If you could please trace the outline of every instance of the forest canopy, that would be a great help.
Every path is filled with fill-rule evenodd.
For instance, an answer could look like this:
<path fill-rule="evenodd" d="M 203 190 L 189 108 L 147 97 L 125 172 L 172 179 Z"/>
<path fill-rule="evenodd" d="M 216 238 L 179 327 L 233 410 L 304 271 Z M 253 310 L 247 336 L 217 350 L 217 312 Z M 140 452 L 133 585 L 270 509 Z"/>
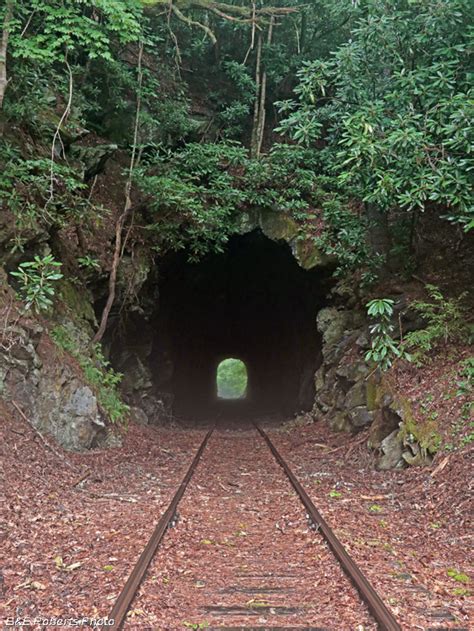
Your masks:
<path fill-rule="evenodd" d="M 410 266 L 416 258 L 421 216 L 426 213 L 457 225 L 464 233 L 473 228 L 472 181 L 473 105 L 472 74 L 472 6 L 468 0 L 338 0 L 334 2 L 290 0 L 261 1 L 158 0 L 4 0 L 0 57 L 0 104 L 2 108 L 1 195 L 14 215 L 15 231 L 10 248 L 21 252 L 33 224 L 59 229 L 67 225 L 85 233 L 112 212 L 105 199 L 97 200 L 93 189 L 96 176 L 116 151 L 127 154 L 123 170 L 125 203 L 115 229 L 119 237 L 137 211 L 144 213 L 130 237 L 159 252 L 187 247 L 196 259 L 211 249 L 220 249 L 241 221 L 242 213 L 257 207 L 289 213 L 326 254 L 338 257 L 340 275 L 357 270 L 369 284 L 396 255 Z M 23 129 L 21 142 L 13 130 Z"/>

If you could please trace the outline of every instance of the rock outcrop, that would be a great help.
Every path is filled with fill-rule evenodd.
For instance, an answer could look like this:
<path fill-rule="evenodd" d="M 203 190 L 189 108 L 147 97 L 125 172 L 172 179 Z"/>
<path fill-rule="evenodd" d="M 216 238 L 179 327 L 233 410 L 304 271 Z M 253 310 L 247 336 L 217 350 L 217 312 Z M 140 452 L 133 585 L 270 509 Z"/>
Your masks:
<path fill-rule="evenodd" d="M 105 427 L 96 398 L 91 388 L 83 382 L 72 364 L 59 358 L 56 350 L 45 342 L 45 332 L 39 324 L 22 321 L 21 325 L 17 323 L 4 326 L 3 341 L 0 345 L 0 372 L 1 394 L 4 399 L 14 401 L 38 430 L 54 437 L 57 442 L 67 449 L 76 450 L 88 449 L 99 443 L 106 435 Z"/>
<path fill-rule="evenodd" d="M 409 402 L 392 389 L 379 371 L 370 368 L 364 360 L 364 355 L 369 346 L 368 326 L 363 312 L 354 308 L 330 306 L 321 310 L 317 317 L 317 327 L 322 337 L 322 363 L 315 376 L 316 396 L 314 410 L 315 414 L 324 415 L 332 429 L 354 433 L 369 427 L 368 447 L 378 454 L 377 466 L 381 469 L 398 468 L 414 464 L 425 464 L 430 462 L 433 449 L 433 437 L 424 438 L 417 430 Z"/>
<path fill-rule="evenodd" d="M 256 229 L 260 229 L 265 236 L 271 240 L 276 241 L 285 241 L 289 246 L 300 267 L 307 270 L 319 267 L 326 267 L 334 263 L 334 259 L 324 254 L 317 245 L 315 239 L 304 231 L 292 217 L 287 214 L 278 211 L 264 210 L 257 210 L 244 214 L 241 222 L 240 233 L 243 234 L 250 232 Z"/>
<path fill-rule="evenodd" d="M 8 402 L 12 400 L 38 430 L 53 437 L 60 444 L 67 449 L 76 450 L 88 449 L 100 443 L 107 435 L 104 421 L 95 395 L 92 389 L 83 379 L 79 368 L 72 358 L 58 349 L 49 336 L 47 330 L 40 321 L 32 317 L 20 316 L 12 291 L 8 286 L 3 272 L 0 279 L 3 286 L 0 295 L 0 396 Z M 81 332 L 77 328 L 77 334 L 82 338 Z M 74 329 L 73 323 L 69 321 L 69 326 Z"/>

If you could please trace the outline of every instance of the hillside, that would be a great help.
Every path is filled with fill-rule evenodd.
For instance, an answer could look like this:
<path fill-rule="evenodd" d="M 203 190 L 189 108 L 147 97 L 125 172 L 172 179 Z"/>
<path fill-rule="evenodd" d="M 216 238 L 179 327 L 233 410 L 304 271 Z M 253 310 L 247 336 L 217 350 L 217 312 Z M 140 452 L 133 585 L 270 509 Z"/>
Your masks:
<path fill-rule="evenodd" d="M 265 624 L 286 623 L 372 629 L 351 587 L 339 622 L 311 609 L 320 597 L 329 605 L 338 598 L 304 587 L 314 579 L 304 560 L 313 553 L 303 518 L 294 516 L 293 541 L 274 549 L 295 554 L 297 607 L 271 604 L 281 585 L 268 585 L 271 595 L 216 580 L 249 560 L 238 546 L 264 555 L 266 534 L 279 513 L 297 514 L 296 500 L 287 498 L 283 479 L 252 435 L 255 425 L 265 427 L 352 555 L 365 570 L 404 629 L 468 629 L 472 592 L 467 555 L 472 494 L 474 281 L 472 165 L 472 12 L 469 0 L 252 1 L 171 0 L 4 0 L 1 5 L 0 94 L 0 411 L 2 493 L 6 501 L 0 528 L 3 562 L 0 579 L 6 618 L 19 609 L 32 615 L 63 615 L 66 601 L 76 615 L 102 616 L 122 585 L 210 426 L 216 430 L 189 493 L 167 551 L 188 564 L 166 598 L 155 585 L 139 596 L 137 625 L 162 631 L 211 624 L 247 624 L 247 608 Z M 224 530 L 245 510 L 254 518 L 255 538 L 230 544 L 228 564 L 217 536 L 193 530 L 191 498 L 204 508 L 211 527 Z M 209 604 L 221 588 L 232 594 L 229 617 Z M 204 556 L 191 537 L 207 541 L 210 575 L 199 577 Z M 185 608 L 196 583 L 202 609 Z M 241 471 L 254 475 L 255 484 L 234 481 Z M 261 560 L 270 575 L 284 569 Z M 328 581 L 342 582 L 331 568 Z M 260 492 L 267 499 L 254 510 Z"/>

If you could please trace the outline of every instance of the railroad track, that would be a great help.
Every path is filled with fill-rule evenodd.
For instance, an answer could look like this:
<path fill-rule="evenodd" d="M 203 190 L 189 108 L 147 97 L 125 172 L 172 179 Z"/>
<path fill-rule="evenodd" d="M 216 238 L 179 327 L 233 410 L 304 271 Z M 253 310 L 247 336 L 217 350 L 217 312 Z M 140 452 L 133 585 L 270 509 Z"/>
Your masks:
<path fill-rule="evenodd" d="M 325 541 L 347 576 L 358 592 L 362 601 L 366 604 L 378 629 L 382 631 L 401 631 L 400 625 L 355 562 L 347 552 L 329 525 L 322 516 L 290 468 L 267 435 L 259 426 L 255 425 L 256 430 L 264 440 L 276 461 L 280 466 L 306 510 L 309 519 Z M 188 470 L 167 509 L 160 519 L 121 591 L 108 617 L 110 624 L 101 628 L 118 630 L 122 628 L 147 571 L 166 533 L 176 516 L 178 506 L 197 468 L 203 453 L 214 431 L 214 427 L 208 431 L 194 457 Z M 231 627 L 235 629 L 243 629 L 247 627 Z M 283 627 L 264 627 L 267 629 Z M 258 627 L 249 627 L 249 631 Z"/>

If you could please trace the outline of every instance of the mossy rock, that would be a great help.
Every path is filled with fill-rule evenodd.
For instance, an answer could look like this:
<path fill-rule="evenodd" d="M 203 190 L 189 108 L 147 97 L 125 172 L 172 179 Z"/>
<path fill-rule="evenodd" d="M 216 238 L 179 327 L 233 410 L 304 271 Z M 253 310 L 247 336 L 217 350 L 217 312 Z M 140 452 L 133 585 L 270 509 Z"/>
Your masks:
<path fill-rule="evenodd" d="M 73 316 L 75 320 L 81 320 L 95 326 L 97 324 L 95 315 L 92 304 L 92 298 L 87 290 L 82 286 L 79 287 L 70 281 L 62 278 L 59 285 L 59 291 L 58 293 L 62 302 Z"/>
<path fill-rule="evenodd" d="M 304 269 L 308 270 L 320 266 L 328 266 L 332 261 L 332 259 L 323 254 L 314 241 L 314 239 L 308 238 L 303 239 L 295 239 L 292 244 L 292 251 L 300 266 Z"/>
<path fill-rule="evenodd" d="M 366 427 L 372 424 L 374 419 L 375 413 L 367 410 L 366 406 L 363 405 L 352 408 L 349 412 L 352 426 L 358 429 Z"/>
<path fill-rule="evenodd" d="M 395 394 L 390 386 L 379 371 L 374 371 L 367 380 L 366 399 L 366 405 L 369 410 L 374 410 L 389 407 L 396 413 L 401 415 L 405 410 L 400 411 L 401 404 L 397 402 L 402 400 Z M 409 406 L 405 412 L 410 413 Z"/>
<path fill-rule="evenodd" d="M 437 422 L 433 420 L 428 420 L 420 422 L 415 418 L 409 401 L 403 397 L 397 396 L 389 407 L 400 415 L 403 421 L 401 425 L 401 435 L 404 441 L 408 443 L 418 443 L 421 449 L 426 452 L 433 455 L 439 450 L 441 443 L 441 437 L 438 430 Z"/>
<path fill-rule="evenodd" d="M 345 409 L 350 409 L 363 406 L 367 409 L 366 402 L 366 391 L 367 385 L 364 380 L 359 380 L 351 387 L 345 396 L 344 405 Z"/>
<path fill-rule="evenodd" d="M 105 164 L 113 155 L 118 149 L 118 144 L 102 144 L 90 147 L 82 146 L 73 147 L 71 154 L 75 159 L 80 160 L 83 165 L 85 178 L 89 179 L 102 172 Z"/>
<path fill-rule="evenodd" d="M 344 432 L 348 432 L 348 433 L 352 431 L 352 425 L 349 417 L 346 412 L 335 412 L 329 415 L 329 425 L 333 431 Z"/>
<path fill-rule="evenodd" d="M 366 394 L 366 404 L 368 409 L 372 411 L 386 407 L 391 407 L 394 400 L 394 397 L 391 389 L 380 376 L 378 373 L 374 373 L 367 381 Z M 398 412 L 397 411 L 394 407 L 394 412 Z"/>
<path fill-rule="evenodd" d="M 418 455 L 418 451 L 413 449 L 413 445 L 418 445 L 423 459 L 429 465 L 430 457 L 437 453 L 441 447 L 442 439 L 436 422 L 432 420 L 428 420 L 424 422 L 418 422 L 412 415 L 404 419 L 401 425 L 401 435 L 405 444 L 410 446 L 413 452 L 415 450 L 414 456 Z"/>
<path fill-rule="evenodd" d="M 419 443 L 409 444 L 409 449 L 405 450 L 402 456 L 405 462 L 411 466 L 428 466 L 432 464 L 432 457 L 430 453 L 426 450 L 420 447 Z M 405 440 L 403 445 L 406 446 Z"/>
<path fill-rule="evenodd" d="M 429 463 L 431 455 L 435 454 L 440 448 L 441 440 L 436 421 L 430 420 L 421 423 L 415 418 L 410 401 L 392 390 L 388 383 L 384 379 L 368 380 L 366 393 L 368 410 L 381 410 L 381 416 L 378 423 L 375 423 L 371 431 L 371 443 L 375 448 L 382 438 L 383 432 L 394 428 L 397 420 L 400 428 L 400 439 L 404 444 L 413 447 L 418 444 L 422 457 L 418 457 L 418 452 L 405 458 L 407 463 L 412 464 Z"/>
<path fill-rule="evenodd" d="M 61 139 L 66 146 L 89 134 L 90 132 L 82 126 L 80 120 L 72 118 L 62 121 L 60 115 L 52 108 L 44 109 L 36 114 L 37 124 L 43 128 L 43 133 L 47 130 L 54 132 L 58 129 L 58 125 L 62 122 L 61 129 Z M 55 100 L 55 95 L 50 91 L 49 97 L 52 104 Z"/>
<path fill-rule="evenodd" d="M 379 385 L 373 379 L 369 379 L 366 384 L 366 405 L 368 410 L 373 411 L 378 408 L 377 403 Z"/>
<path fill-rule="evenodd" d="M 117 281 L 117 286 L 124 292 L 129 292 L 137 295 L 148 278 L 151 270 L 151 263 L 150 254 L 144 249 L 139 249 L 134 252 L 134 257 L 128 256 L 124 256 L 122 259 Z"/>
<path fill-rule="evenodd" d="M 258 213 L 254 210 L 251 210 L 240 215 L 239 224 L 237 230 L 237 234 L 243 235 L 251 232 L 259 227 L 259 220 Z"/>
<path fill-rule="evenodd" d="M 406 465 L 402 456 L 403 448 L 399 430 L 395 430 L 384 438 L 381 444 L 381 449 L 383 453 L 377 464 L 377 468 L 380 470 L 387 470 L 397 468 L 402 468 Z"/>
<path fill-rule="evenodd" d="M 302 269 L 308 270 L 320 266 L 327 266 L 336 260 L 332 257 L 329 257 L 323 254 L 317 246 L 313 237 L 307 237 L 301 234 L 301 226 L 288 214 L 267 209 L 262 210 L 254 209 L 243 213 L 240 220 L 240 224 L 237 229 L 237 234 L 246 234 L 258 228 L 260 228 L 264 235 L 272 241 L 285 241 L 290 247 L 293 255 Z"/>
<path fill-rule="evenodd" d="M 323 366 L 321 366 L 316 372 L 314 378 L 315 391 L 318 393 L 324 389 L 325 383 L 325 371 Z"/>
<path fill-rule="evenodd" d="M 324 345 L 331 346 L 339 343 L 349 325 L 349 312 L 335 308 L 337 307 L 325 307 L 319 311 L 316 318 L 318 331 L 322 333 Z"/>
<path fill-rule="evenodd" d="M 283 240 L 288 243 L 294 239 L 297 235 L 299 230 L 298 224 L 289 216 L 280 212 L 265 210 L 260 212 L 259 223 L 263 233 L 271 240 Z"/>

